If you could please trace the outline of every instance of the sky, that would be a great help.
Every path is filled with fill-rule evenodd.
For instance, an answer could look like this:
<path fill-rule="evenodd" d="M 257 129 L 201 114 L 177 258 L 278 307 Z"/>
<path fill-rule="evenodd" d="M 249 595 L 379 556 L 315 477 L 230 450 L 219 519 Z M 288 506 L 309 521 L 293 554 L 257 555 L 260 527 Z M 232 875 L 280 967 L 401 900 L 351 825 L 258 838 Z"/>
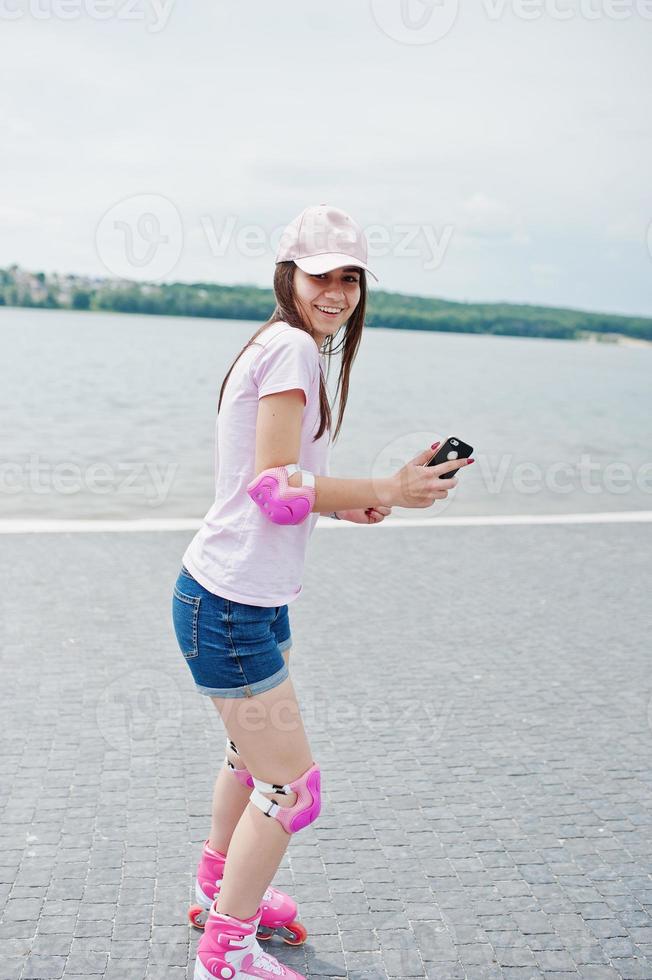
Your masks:
<path fill-rule="evenodd" d="M 381 281 L 370 288 L 476 302 L 513 302 L 652 316 L 652 0 L 481 0 L 463 5 L 457 0 L 248 0 L 0 0 L 0 268 L 16 263 L 32 271 L 118 276 L 139 280 L 238 283 L 271 287 L 276 243 L 284 226 L 307 205 L 325 203 L 346 210 L 368 232 L 370 266 Z"/>

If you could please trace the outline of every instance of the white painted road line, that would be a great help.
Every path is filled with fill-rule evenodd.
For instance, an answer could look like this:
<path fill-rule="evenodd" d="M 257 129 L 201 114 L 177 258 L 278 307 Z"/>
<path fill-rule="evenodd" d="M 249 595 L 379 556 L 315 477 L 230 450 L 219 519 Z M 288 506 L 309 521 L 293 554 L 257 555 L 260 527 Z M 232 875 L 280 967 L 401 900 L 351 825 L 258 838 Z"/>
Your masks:
<path fill-rule="evenodd" d="M 587 524 L 628 523 L 652 523 L 652 511 L 616 511 L 607 512 L 559 514 L 462 516 L 458 517 L 406 518 L 391 515 L 376 526 L 385 529 L 398 528 L 472 526 Z M 201 526 L 201 518 L 146 518 L 129 520 L 16 518 L 0 520 L 0 534 L 33 533 L 78 533 L 195 531 Z M 315 528 L 324 529 L 363 528 L 371 525 L 359 525 L 346 521 L 339 521 L 326 517 L 320 517 Z"/>

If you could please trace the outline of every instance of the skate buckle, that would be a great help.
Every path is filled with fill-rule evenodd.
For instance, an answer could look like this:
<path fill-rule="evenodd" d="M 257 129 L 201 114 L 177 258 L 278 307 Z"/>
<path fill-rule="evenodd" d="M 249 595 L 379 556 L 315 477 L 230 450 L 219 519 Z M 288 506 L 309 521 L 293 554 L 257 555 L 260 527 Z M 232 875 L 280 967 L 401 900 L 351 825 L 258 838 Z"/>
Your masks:
<path fill-rule="evenodd" d="M 241 949 L 245 939 L 244 935 L 235 936 L 219 933 L 218 936 L 218 942 L 222 945 L 227 945 L 234 948 Z"/>

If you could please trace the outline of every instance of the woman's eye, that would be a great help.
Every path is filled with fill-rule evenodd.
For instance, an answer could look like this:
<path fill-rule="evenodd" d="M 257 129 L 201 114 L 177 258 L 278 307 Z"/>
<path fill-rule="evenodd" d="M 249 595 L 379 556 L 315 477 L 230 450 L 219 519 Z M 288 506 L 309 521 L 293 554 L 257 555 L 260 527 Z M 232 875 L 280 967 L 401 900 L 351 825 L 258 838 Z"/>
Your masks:
<path fill-rule="evenodd" d="M 352 275 L 348 275 L 343 277 L 344 281 L 351 284 L 358 284 L 360 281 L 359 277 Z M 328 278 L 327 272 L 322 274 L 311 274 L 311 277 L 318 280 L 323 280 Z"/>

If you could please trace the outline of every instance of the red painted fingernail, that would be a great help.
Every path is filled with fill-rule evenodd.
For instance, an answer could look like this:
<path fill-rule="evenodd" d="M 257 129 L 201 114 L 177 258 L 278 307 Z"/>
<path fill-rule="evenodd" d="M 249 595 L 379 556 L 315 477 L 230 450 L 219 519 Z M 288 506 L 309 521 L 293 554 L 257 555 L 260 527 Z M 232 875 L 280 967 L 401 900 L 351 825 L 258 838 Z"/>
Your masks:
<path fill-rule="evenodd" d="M 440 441 L 437 442 L 431 445 L 432 450 L 433 449 L 440 445 Z"/>
<path fill-rule="evenodd" d="M 469 465 L 473 463 L 475 461 L 474 458 L 469 458 L 471 459 L 468 459 L 467 465 Z"/>

